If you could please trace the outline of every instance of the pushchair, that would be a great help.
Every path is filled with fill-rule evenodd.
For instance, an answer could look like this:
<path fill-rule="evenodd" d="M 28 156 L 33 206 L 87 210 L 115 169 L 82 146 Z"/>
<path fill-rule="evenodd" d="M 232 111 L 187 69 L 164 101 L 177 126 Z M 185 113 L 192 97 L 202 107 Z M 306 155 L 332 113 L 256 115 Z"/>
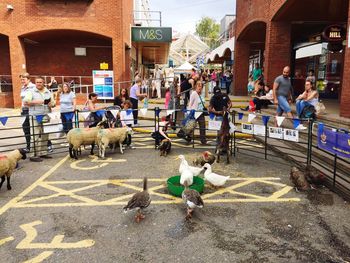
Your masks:
<path fill-rule="evenodd" d="M 121 122 L 119 116 L 118 118 L 118 114 L 115 118 L 112 112 L 110 111 L 115 110 L 121 111 L 121 107 L 116 105 L 115 105 L 113 106 L 106 107 L 105 113 L 106 123 L 104 124 L 104 128 L 112 128 L 121 127 Z"/>

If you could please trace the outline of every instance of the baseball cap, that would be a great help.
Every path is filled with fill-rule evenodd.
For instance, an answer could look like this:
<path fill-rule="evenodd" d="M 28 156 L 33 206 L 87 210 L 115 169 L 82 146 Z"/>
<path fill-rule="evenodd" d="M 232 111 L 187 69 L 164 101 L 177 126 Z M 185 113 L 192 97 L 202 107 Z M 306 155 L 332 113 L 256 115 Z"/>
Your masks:
<path fill-rule="evenodd" d="M 220 93 L 221 91 L 220 87 L 216 86 L 214 88 L 214 94 Z"/>

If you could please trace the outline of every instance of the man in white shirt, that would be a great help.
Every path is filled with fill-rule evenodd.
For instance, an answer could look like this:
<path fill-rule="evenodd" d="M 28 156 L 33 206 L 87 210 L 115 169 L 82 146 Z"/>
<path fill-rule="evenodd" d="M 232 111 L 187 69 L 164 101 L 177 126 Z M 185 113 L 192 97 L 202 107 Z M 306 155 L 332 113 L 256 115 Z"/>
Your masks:
<path fill-rule="evenodd" d="M 203 87 L 201 81 L 197 81 L 195 85 L 195 90 L 190 94 L 189 108 L 187 109 L 191 110 L 202 111 L 204 108 L 204 100 L 201 96 Z M 203 145 L 207 144 L 206 137 L 205 117 L 203 111 L 198 118 L 195 120 L 198 122 L 200 130 L 200 140 Z"/>
<path fill-rule="evenodd" d="M 22 86 L 21 88 L 21 92 L 20 94 L 22 103 L 21 114 L 23 116 L 25 116 L 25 120 L 22 124 L 23 131 L 25 135 L 26 143 L 26 151 L 29 152 L 31 144 L 30 146 L 31 139 L 30 130 L 29 111 L 29 107 L 24 105 L 24 99 L 26 96 L 27 92 L 34 88 L 35 88 L 35 84 L 34 84 L 30 81 L 30 77 L 29 73 L 24 73 L 20 75 L 20 77 Z"/>

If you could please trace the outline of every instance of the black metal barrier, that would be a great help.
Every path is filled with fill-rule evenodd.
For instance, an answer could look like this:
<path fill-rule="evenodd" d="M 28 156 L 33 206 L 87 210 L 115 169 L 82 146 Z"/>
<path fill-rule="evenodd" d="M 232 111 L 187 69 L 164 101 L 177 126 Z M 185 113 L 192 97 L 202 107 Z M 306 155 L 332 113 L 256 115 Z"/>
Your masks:
<path fill-rule="evenodd" d="M 244 119 L 240 120 L 239 115 L 247 116 L 249 113 L 244 113 L 233 110 L 231 113 L 231 121 L 236 128 L 231 137 L 230 146 L 230 153 L 235 157 L 239 154 L 244 154 L 290 166 L 290 162 L 297 166 L 304 167 L 307 165 L 312 165 L 326 175 L 328 180 L 328 186 L 337 192 L 341 192 L 350 196 L 350 160 L 324 150 L 318 147 L 317 138 L 317 133 L 319 122 L 308 119 L 301 120 L 306 126 L 306 130 L 298 130 L 299 136 L 298 141 L 288 140 L 271 136 L 270 131 L 270 127 L 276 128 L 274 121 L 276 116 L 270 116 L 269 122 L 265 125 L 262 120 L 264 114 L 255 114 L 254 123 L 264 126 L 264 134 L 248 134 L 239 129 L 239 125 L 245 125 Z M 61 130 L 57 131 L 47 132 L 50 138 L 43 141 L 37 131 L 42 124 L 38 124 L 35 120 L 38 116 L 28 116 L 30 120 L 30 156 L 38 156 L 38 139 L 40 139 L 44 145 L 53 145 L 53 152 L 48 152 L 49 155 L 64 153 L 68 153 L 68 147 L 66 136 Z M 19 148 L 25 148 L 26 142 L 23 132 L 22 124 L 24 116 L 9 116 L 7 120 L 7 125 L 0 128 L 0 152 L 5 152 Z M 167 115 L 167 109 L 156 108 L 147 110 L 153 114 L 149 114 L 149 123 L 145 122 L 141 125 L 134 127 L 133 140 L 139 138 L 151 138 L 151 132 L 155 131 L 159 131 L 161 117 Z M 186 147 L 216 149 L 216 137 L 217 131 L 211 130 L 209 130 L 207 124 L 205 129 L 206 133 L 207 145 L 201 145 L 198 136 L 199 126 L 197 124 L 192 133 L 191 141 L 187 141 L 183 139 L 176 139 L 176 144 Z M 173 134 L 172 137 L 176 137 L 176 133 L 182 126 L 181 122 L 185 119 L 185 114 L 184 110 L 174 110 L 170 117 L 171 122 L 168 134 Z M 83 115 L 87 113 L 83 111 L 75 111 L 72 123 L 75 128 L 84 126 L 85 119 Z M 55 120 L 43 124 L 45 128 L 59 125 L 59 115 Z M 282 127 L 295 131 L 294 127 L 291 127 L 291 119 L 285 117 L 285 122 Z M 325 124 L 326 127 L 340 131 L 342 130 Z M 147 129 L 148 134 L 146 136 L 144 131 L 137 130 L 143 128 Z M 154 140 L 154 149 L 158 148 Z M 208 131 L 210 131 L 211 136 L 208 136 Z"/>

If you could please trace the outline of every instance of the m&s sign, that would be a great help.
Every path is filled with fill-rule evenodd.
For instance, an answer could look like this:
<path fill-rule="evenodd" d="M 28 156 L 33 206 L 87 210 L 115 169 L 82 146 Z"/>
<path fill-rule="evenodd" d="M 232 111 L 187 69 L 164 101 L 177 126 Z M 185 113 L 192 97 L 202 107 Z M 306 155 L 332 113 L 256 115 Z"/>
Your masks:
<path fill-rule="evenodd" d="M 135 42 L 171 42 L 172 40 L 172 29 L 168 27 L 133 27 L 131 28 L 132 32 L 132 41 Z"/>

